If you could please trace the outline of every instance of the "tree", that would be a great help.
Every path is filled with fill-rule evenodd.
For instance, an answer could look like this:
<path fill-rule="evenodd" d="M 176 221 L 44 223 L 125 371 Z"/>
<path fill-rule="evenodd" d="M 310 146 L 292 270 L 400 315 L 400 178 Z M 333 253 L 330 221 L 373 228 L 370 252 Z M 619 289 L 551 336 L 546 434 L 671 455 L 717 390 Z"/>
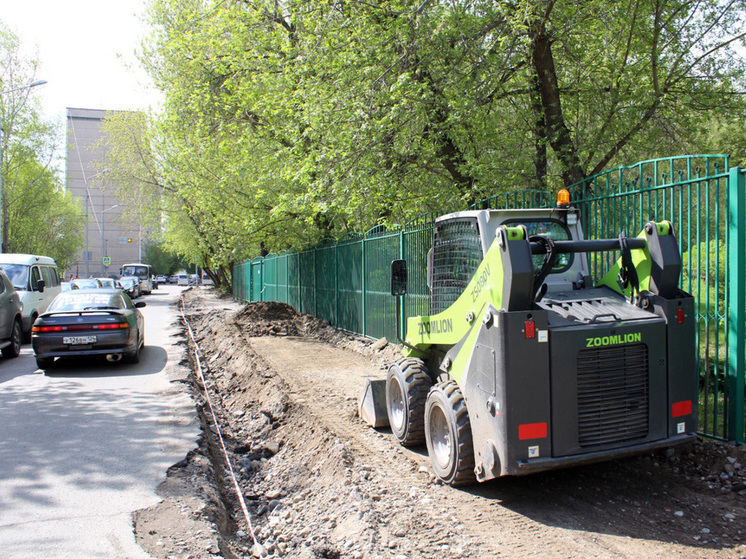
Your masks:
<path fill-rule="evenodd" d="M 382 224 L 402 223 L 424 212 L 455 210 L 501 191 L 566 186 L 613 165 L 697 148 L 695 133 L 711 115 L 731 116 L 743 114 L 743 59 L 732 47 L 744 37 L 739 24 L 745 13 L 743 1 L 691 3 L 679 0 L 564 3 L 548 0 L 442 2 L 415 0 L 316 2 L 154 0 L 150 12 L 153 34 L 143 59 L 165 96 L 164 110 L 153 123 L 154 148 L 163 170 L 162 188 L 170 215 L 165 238 L 183 253 L 228 265 L 265 247 L 274 252 Z"/>
<path fill-rule="evenodd" d="M 186 269 L 189 263 L 167 249 L 162 241 L 149 241 L 144 248 L 144 261 L 152 266 L 156 274 L 160 274 L 168 276 L 172 275 L 182 269 Z"/>
<path fill-rule="evenodd" d="M 530 40 L 531 70 L 541 102 L 542 119 L 537 120 L 537 134 L 554 150 L 565 186 L 606 169 L 623 152 L 643 158 L 655 157 L 663 145 L 667 147 L 692 146 L 687 137 L 695 133 L 703 115 L 709 112 L 740 114 L 744 111 L 744 59 L 734 47 L 743 42 L 744 2 L 690 2 L 678 0 L 661 0 L 653 3 L 631 0 L 612 3 L 586 2 L 568 8 L 555 1 L 526 0 L 515 7 L 514 26 L 525 27 Z"/>
<path fill-rule="evenodd" d="M 5 92 L 0 98 L 1 151 L 0 166 L 0 217 L 2 221 L 2 238 L 5 252 L 25 252 L 53 256 L 61 269 L 65 269 L 73 259 L 81 244 L 80 209 L 64 190 L 52 164 L 57 137 L 52 125 L 43 121 L 37 105 L 27 86 L 33 82 L 38 64 L 35 60 L 25 60 L 19 55 L 20 47 L 17 37 L 0 23 L 0 69 L 0 90 Z"/>

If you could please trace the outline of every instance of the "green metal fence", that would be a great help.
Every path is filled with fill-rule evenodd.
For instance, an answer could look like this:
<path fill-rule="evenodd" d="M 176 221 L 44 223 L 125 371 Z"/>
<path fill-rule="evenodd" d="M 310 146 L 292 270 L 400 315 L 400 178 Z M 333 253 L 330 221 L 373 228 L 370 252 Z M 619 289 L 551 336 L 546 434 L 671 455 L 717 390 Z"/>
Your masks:
<path fill-rule="evenodd" d="M 746 200 L 743 168 L 729 169 L 727 155 L 697 155 L 647 161 L 601 173 L 571 187 L 571 200 L 581 211 L 586 238 L 614 238 L 622 231 L 636 236 L 646 221 L 668 219 L 674 224 L 683 257 L 682 289 L 697 296 L 700 379 L 700 432 L 710 436 L 744 442 L 746 299 Z M 376 338 L 396 339 L 395 299 L 390 295 L 389 274 L 392 259 L 406 258 L 409 272 L 408 294 L 404 299 L 404 317 L 428 314 L 428 291 L 426 277 L 427 252 L 431 245 L 435 214 L 426 214 L 401 227 L 389 230 L 379 227 L 298 253 L 271 254 L 234 267 L 234 297 L 246 301 L 281 301 L 343 329 Z M 502 193 L 473 205 L 468 209 L 546 207 L 552 203 L 552 195 L 544 190 Z M 589 262 L 594 277 L 599 277 L 618 256 L 613 254 L 593 255 Z"/>

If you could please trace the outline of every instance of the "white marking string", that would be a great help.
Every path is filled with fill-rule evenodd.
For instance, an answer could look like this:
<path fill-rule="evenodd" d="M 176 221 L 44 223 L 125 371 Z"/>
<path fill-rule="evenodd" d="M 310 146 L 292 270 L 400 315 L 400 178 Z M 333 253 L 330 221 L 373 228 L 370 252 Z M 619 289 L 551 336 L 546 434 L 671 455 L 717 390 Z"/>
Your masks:
<path fill-rule="evenodd" d="M 197 370 L 212 418 L 213 422 L 233 484 L 237 496 L 244 516 L 248 526 L 251 537 L 255 545 L 259 545 L 253 527 L 245 500 L 232 467 L 224 441 L 218 420 L 210 398 L 209 392 L 207 388 L 199 354 L 201 350 L 195 338 L 191 327 L 184 314 L 183 309 L 180 309 L 180 314 L 195 348 L 194 353 L 197 367 Z"/>

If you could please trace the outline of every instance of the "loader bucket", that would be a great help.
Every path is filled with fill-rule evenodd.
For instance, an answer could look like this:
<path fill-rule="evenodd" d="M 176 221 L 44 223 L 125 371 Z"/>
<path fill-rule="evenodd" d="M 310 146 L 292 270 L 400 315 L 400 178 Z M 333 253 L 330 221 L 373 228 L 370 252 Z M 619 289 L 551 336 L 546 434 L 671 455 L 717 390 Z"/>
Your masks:
<path fill-rule="evenodd" d="M 386 408 L 386 380 L 368 380 L 359 403 L 359 415 L 367 424 L 375 428 L 390 426 Z"/>

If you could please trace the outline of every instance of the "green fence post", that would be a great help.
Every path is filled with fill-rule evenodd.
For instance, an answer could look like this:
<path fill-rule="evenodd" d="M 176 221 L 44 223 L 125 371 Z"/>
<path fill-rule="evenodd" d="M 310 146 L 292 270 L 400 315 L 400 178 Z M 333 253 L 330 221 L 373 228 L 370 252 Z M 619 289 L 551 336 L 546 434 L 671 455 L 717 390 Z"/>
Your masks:
<path fill-rule="evenodd" d="M 746 182 L 745 177 L 746 169 L 738 167 L 730 168 L 728 190 L 728 227 L 729 231 L 728 254 L 728 330 L 727 383 L 729 396 L 727 413 L 728 439 L 740 443 L 744 443 L 744 378 L 746 374 L 745 359 L 746 342 L 743 338 L 746 334 L 746 200 Z"/>
<path fill-rule="evenodd" d="M 360 242 L 361 242 L 361 295 L 362 299 L 361 303 L 362 315 L 361 319 L 362 325 L 361 332 L 363 336 L 367 336 L 367 313 L 366 296 L 367 287 L 366 274 L 367 270 L 366 261 L 366 238 L 364 234 Z"/>

